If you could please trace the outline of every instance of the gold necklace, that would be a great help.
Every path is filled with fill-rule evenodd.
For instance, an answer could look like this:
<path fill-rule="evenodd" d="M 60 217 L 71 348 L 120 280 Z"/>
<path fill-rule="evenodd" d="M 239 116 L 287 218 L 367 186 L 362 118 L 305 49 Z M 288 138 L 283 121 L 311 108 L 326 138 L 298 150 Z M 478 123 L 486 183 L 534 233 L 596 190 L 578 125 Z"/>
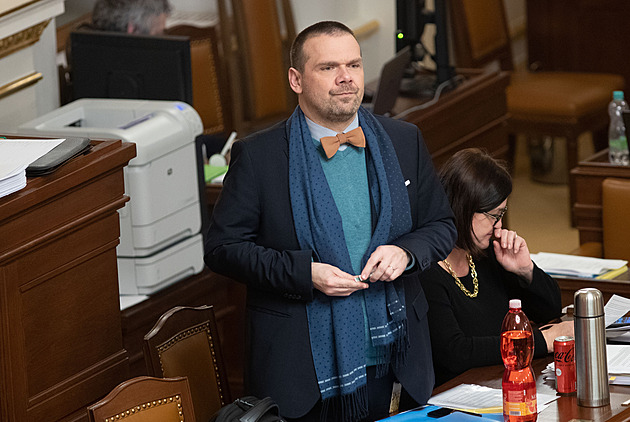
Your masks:
<path fill-rule="evenodd" d="M 474 288 L 472 293 L 466 289 L 466 287 L 462 284 L 460 280 L 446 259 L 443 260 L 447 270 L 450 274 L 455 280 L 458 286 L 465 295 L 471 298 L 475 298 L 478 294 L 479 288 L 476 270 L 473 260 L 471 255 L 467 253 L 467 257 L 471 275 L 473 280 L 473 286 Z"/>

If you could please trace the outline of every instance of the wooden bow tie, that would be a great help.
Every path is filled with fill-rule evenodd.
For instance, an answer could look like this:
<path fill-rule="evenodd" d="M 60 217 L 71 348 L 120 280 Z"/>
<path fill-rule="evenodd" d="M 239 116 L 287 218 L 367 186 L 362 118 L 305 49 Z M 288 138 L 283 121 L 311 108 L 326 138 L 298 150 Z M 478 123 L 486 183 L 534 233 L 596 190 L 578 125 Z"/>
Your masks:
<path fill-rule="evenodd" d="M 338 149 L 341 144 L 348 143 L 358 147 L 365 148 L 365 137 L 361 127 L 359 127 L 346 133 L 341 133 L 334 136 L 324 137 L 320 139 L 321 144 L 328 159 L 329 159 L 335 155 Z"/>

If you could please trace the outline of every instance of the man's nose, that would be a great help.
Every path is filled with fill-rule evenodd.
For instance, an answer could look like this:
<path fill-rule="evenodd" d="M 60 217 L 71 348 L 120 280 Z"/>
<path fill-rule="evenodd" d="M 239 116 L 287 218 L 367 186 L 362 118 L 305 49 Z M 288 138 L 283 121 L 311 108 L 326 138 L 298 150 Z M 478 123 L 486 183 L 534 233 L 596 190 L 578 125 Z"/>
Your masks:
<path fill-rule="evenodd" d="M 352 76 L 349 70 L 346 66 L 340 66 L 339 70 L 338 79 L 338 83 L 347 83 L 352 81 Z"/>

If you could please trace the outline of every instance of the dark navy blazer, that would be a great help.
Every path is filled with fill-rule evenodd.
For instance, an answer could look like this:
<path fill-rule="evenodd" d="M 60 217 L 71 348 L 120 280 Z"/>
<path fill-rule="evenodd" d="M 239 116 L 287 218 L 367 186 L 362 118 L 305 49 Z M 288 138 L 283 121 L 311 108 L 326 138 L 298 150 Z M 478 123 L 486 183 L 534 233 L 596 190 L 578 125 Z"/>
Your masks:
<path fill-rule="evenodd" d="M 213 271 L 230 277 L 247 285 L 247 362 L 245 370 L 246 393 L 261 397 L 271 396 L 278 404 L 281 414 L 293 418 L 302 416 L 314 406 L 320 397 L 311 351 L 305 303 L 313 298 L 311 274 L 312 251 L 299 249 L 294 227 L 289 194 L 288 165 L 288 123 L 283 122 L 233 144 L 229 171 L 226 175 L 222 191 L 214 210 L 207 238 L 205 262 Z M 419 271 L 428 267 L 432 261 L 444 259 L 453 247 L 456 233 L 449 204 L 435 173 L 431 159 L 417 126 L 384 117 L 376 116 L 392 139 L 409 195 L 413 228 L 411 232 L 395 240 L 393 244 L 403 247 L 414 255 L 417 264 L 393 282 L 404 284 L 408 319 L 408 330 L 411 347 L 406 364 L 394 372 L 404 387 L 417 402 L 425 403 L 430 396 L 434 383 L 427 315 L 428 306 L 418 278 Z"/>

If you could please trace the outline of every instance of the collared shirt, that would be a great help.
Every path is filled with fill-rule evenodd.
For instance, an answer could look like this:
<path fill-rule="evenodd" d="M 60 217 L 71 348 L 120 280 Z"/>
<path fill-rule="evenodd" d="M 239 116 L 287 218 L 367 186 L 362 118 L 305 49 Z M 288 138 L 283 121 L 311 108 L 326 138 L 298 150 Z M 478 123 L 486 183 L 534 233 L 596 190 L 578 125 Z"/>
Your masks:
<path fill-rule="evenodd" d="M 305 116 L 307 125 L 312 136 L 315 140 L 319 141 L 322 137 L 329 136 L 335 136 L 338 132 L 320 125 L 314 122 Z M 353 121 L 341 132 L 344 133 L 348 132 L 359 127 L 359 123 L 358 114 L 355 114 Z M 342 151 L 349 146 L 347 144 L 341 144 L 338 151 Z"/>

